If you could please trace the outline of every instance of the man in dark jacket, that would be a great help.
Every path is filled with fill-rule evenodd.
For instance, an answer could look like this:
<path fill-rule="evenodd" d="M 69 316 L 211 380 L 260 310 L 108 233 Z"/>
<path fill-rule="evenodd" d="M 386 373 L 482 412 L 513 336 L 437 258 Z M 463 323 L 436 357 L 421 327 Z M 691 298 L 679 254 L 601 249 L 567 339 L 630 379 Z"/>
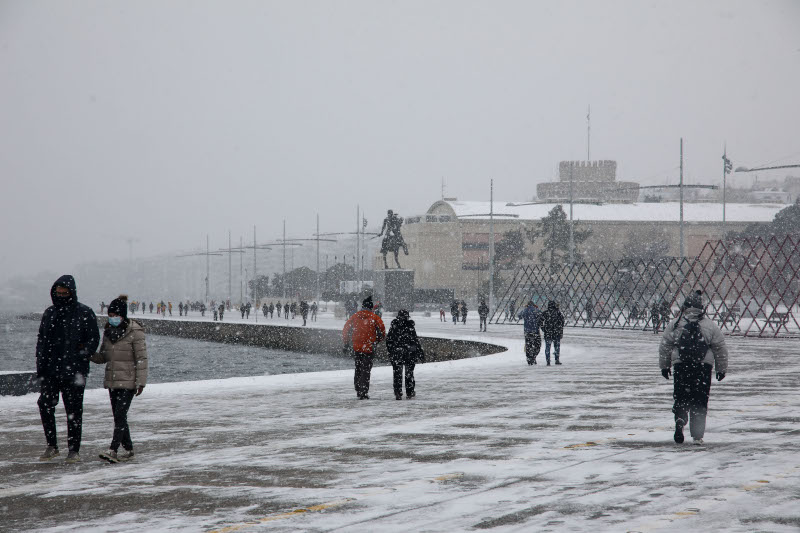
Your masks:
<path fill-rule="evenodd" d="M 487 318 L 489 313 L 489 307 L 483 299 L 478 308 L 479 317 L 480 321 L 479 330 L 482 331 L 486 331 Z"/>
<path fill-rule="evenodd" d="M 525 350 L 526 358 L 529 365 L 536 365 L 536 359 L 541 347 L 540 323 L 541 317 L 541 313 L 537 305 L 531 300 L 523 310 L 518 314 L 517 319 L 523 319 L 524 324 Z"/>
<path fill-rule="evenodd" d="M 416 363 L 424 361 L 424 353 L 415 329 L 415 323 L 410 318 L 408 310 L 399 310 L 396 317 L 392 322 L 386 338 L 387 349 L 393 369 L 393 387 L 396 400 L 402 400 L 403 378 L 405 374 L 405 385 L 407 399 L 415 398 L 415 389 L 414 368 Z M 405 373 L 403 372 L 405 366 Z"/>
<path fill-rule="evenodd" d="M 300 313 L 303 320 L 303 326 L 306 326 L 307 322 L 309 307 L 308 303 L 304 300 L 301 300 L 300 305 Z"/>
<path fill-rule="evenodd" d="M 554 353 L 555 365 L 562 365 L 559 359 L 560 353 L 560 341 L 563 335 L 564 321 L 564 316 L 560 311 L 556 302 L 552 300 L 548 302 L 548 307 L 541 317 L 541 327 L 545 342 L 545 353 L 547 365 L 550 366 L 550 347 L 552 342 Z"/>
<path fill-rule="evenodd" d="M 57 440 L 55 409 L 61 396 L 67 413 L 68 435 L 68 455 L 66 461 L 72 463 L 80 461 L 79 451 L 81 442 L 83 397 L 89 366 L 90 357 L 98 348 L 100 337 L 96 316 L 91 308 L 78 302 L 75 280 L 72 275 L 63 275 L 55 282 L 50 291 L 53 305 L 44 312 L 39 329 L 36 351 L 37 375 L 40 381 L 40 395 L 38 403 L 47 446 L 40 460 L 51 460 L 59 454 Z"/>

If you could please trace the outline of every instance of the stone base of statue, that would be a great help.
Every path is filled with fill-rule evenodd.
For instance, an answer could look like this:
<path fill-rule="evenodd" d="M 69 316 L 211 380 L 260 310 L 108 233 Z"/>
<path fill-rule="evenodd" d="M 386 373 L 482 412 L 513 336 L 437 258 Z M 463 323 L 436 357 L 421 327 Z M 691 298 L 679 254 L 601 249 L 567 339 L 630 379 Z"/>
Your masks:
<path fill-rule="evenodd" d="M 376 270 L 374 273 L 375 276 L 374 299 L 381 303 L 383 310 L 390 312 L 395 312 L 401 309 L 412 311 L 414 304 L 414 271 L 402 269 L 391 269 L 387 270 Z"/>

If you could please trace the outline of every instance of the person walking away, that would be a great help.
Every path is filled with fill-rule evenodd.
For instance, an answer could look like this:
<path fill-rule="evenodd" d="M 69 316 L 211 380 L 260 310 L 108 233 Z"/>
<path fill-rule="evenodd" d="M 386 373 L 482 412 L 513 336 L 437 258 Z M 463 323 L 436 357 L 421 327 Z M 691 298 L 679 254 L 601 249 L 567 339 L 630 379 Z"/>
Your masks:
<path fill-rule="evenodd" d="M 171 318 L 172 314 L 172 305 L 171 301 L 168 302 L 168 307 L 169 315 Z"/>
<path fill-rule="evenodd" d="M 718 325 L 705 315 L 701 291 L 696 291 L 687 297 L 675 322 L 666 326 L 659 347 L 659 363 L 663 377 L 669 379 L 671 368 L 674 374 L 673 409 L 675 421 L 674 441 L 681 444 L 684 440 L 683 429 L 688 422 L 694 444 L 702 444 L 705 431 L 707 411 L 713 370 L 716 369 L 716 380 L 721 381 L 726 377 L 728 362 L 728 352 L 723 335 Z"/>
<path fill-rule="evenodd" d="M 270 318 L 271 320 L 274 316 L 274 311 L 275 307 L 273 303 L 270 303 L 269 306 L 269 310 Z"/>
<path fill-rule="evenodd" d="M 458 321 L 459 315 L 459 305 L 457 301 L 453 300 L 451 303 L 450 308 L 453 324 L 456 325 Z"/>
<path fill-rule="evenodd" d="M 266 302 L 262 304 L 262 314 L 265 319 L 267 318 L 269 310 L 269 308 Z"/>
<path fill-rule="evenodd" d="M 101 306 L 101 314 L 104 314 L 104 312 L 106 305 L 103 300 L 102 302 L 101 300 L 100 308 Z"/>
<path fill-rule="evenodd" d="M 59 455 L 56 426 L 55 409 L 61 395 L 67 416 L 68 438 L 68 454 L 65 462 L 75 463 L 80 461 L 79 453 L 81 445 L 83 401 L 86 379 L 89 372 L 89 358 L 96 350 L 101 339 L 96 317 L 91 308 L 78 302 L 75 279 L 70 275 L 63 275 L 57 279 L 51 288 L 50 294 L 53 305 L 47 308 L 43 314 L 37 338 L 36 353 L 36 371 L 40 386 L 38 405 L 47 446 L 39 460 L 48 461 Z"/>
<path fill-rule="evenodd" d="M 179 302 L 178 306 L 179 312 L 179 316 L 182 317 L 183 315 L 183 303 L 181 302 Z"/>
<path fill-rule="evenodd" d="M 308 317 L 309 307 L 308 303 L 305 301 L 303 299 L 300 303 L 300 310 L 301 316 L 303 320 L 303 326 L 306 326 Z"/>
<path fill-rule="evenodd" d="M 313 302 L 311 306 L 311 320 L 313 321 L 317 321 L 318 304 L 317 302 Z"/>
<path fill-rule="evenodd" d="M 485 301 L 486 300 L 482 300 L 478 307 L 479 319 L 479 331 L 486 331 L 487 320 L 489 312 L 489 308 Z"/>
<path fill-rule="evenodd" d="M 281 317 L 282 305 L 280 301 L 278 301 L 276 305 L 276 308 L 279 319 Z"/>
<path fill-rule="evenodd" d="M 251 310 L 251 304 L 249 301 L 245 306 L 245 310 L 246 318 L 249 319 L 249 315 Z"/>
<path fill-rule="evenodd" d="M 241 315 L 241 319 L 244 319 L 245 317 L 245 310 L 246 312 L 245 306 L 244 304 L 240 304 L 240 308 L 239 308 Z"/>
<path fill-rule="evenodd" d="M 547 309 L 542 313 L 541 320 L 541 329 L 544 337 L 545 345 L 545 353 L 547 366 L 550 366 L 550 352 L 551 344 L 553 345 L 555 365 L 561 365 L 560 359 L 560 343 L 563 336 L 564 320 L 564 315 L 559 311 L 557 302 L 550 300 Z"/>
<path fill-rule="evenodd" d="M 661 321 L 660 324 L 662 328 L 666 329 L 666 325 L 669 323 L 671 316 L 671 306 L 668 300 L 665 298 L 662 299 L 659 311 Z"/>
<path fill-rule="evenodd" d="M 222 321 L 223 319 L 225 308 L 225 307 L 224 303 L 220 303 L 218 308 L 219 310 L 219 320 Z"/>
<path fill-rule="evenodd" d="M 290 318 L 289 315 L 290 304 L 287 301 L 284 305 L 284 315 L 287 320 Z"/>
<path fill-rule="evenodd" d="M 537 364 L 536 359 L 541 347 L 540 322 L 541 312 L 531 299 L 523 310 L 517 315 L 517 319 L 522 319 L 524 327 L 525 349 L 526 359 L 529 365 Z"/>
<path fill-rule="evenodd" d="M 460 311 L 462 322 L 462 324 L 466 324 L 468 308 L 466 302 L 462 299 L 460 306 Z"/>
<path fill-rule="evenodd" d="M 114 422 L 114 428 L 109 449 L 98 456 L 111 463 L 133 459 L 134 451 L 127 417 L 133 398 L 142 394 L 146 384 L 148 371 L 148 362 L 144 330 L 138 322 L 126 317 L 124 303 L 127 296 L 121 295 L 112 301 L 109 307 L 109 318 L 104 330 L 103 340 L 99 351 L 91 356 L 92 362 L 106 365 L 104 379 L 104 388 L 108 389 Z M 117 453 L 121 445 L 124 451 L 121 455 Z"/>
<path fill-rule="evenodd" d="M 153 312 L 153 308 L 154 308 L 153 302 L 150 302 L 149 307 L 150 314 L 154 313 Z"/>
<path fill-rule="evenodd" d="M 391 323 L 390 329 L 386 337 L 386 344 L 393 370 L 393 388 L 396 400 L 403 400 L 403 378 L 405 378 L 405 386 L 406 396 L 409 400 L 415 397 L 415 386 L 414 369 L 416 364 L 424 362 L 424 352 L 416 332 L 414 321 L 410 319 L 409 311 L 402 309 L 397 312 L 396 317 Z"/>
<path fill-rule="evenodd" d="M 343 352 L 353 355 L 355 363 L 354 384 L 358 399 L 369 399 L 368 395 L 374 352 L 377 343 L 384 339 L 386 335 L 385 327 L 383 321 L 372 312 L 373 302 L 371 297 L 366 297 L 362 303 L 362 309 L 351 316 L 345 324 L 342 333 L 344 345 Z"/>
<path fill-rule="evenodd" d="M 441 305 L 440 307 L 439 313 L 440 321 L 441 322 L 446 322 L 446 315 L 443 307 Z"/>
<path fill-rule="evenodd" d="M 651 307 L 650 314 L 651 312 L 651 318 L 653 329 L 654 334 L 658 334 L 659 330 L 660 318 L 660 308 L 657 302 L 655 300 Z"/>
<path fill-rule="evenodd" d="M 290 307 L 291 315 L 292 320 L 294 320 L 297 314 L 298 309 L 297 308 L 297 304 L 296 302 L 292 302 Z"/>

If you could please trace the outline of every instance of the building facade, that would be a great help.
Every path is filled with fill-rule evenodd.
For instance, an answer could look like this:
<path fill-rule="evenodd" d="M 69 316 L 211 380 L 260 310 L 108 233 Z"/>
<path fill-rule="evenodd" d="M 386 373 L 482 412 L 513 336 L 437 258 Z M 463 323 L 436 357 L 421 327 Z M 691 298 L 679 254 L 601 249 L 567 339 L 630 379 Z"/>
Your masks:
<path fill-rule="evenodd" d="M 553 202 L 569 202 L 570 198 L 575 202 L 606 202 L 629 203 L 637 201 L 639 193 L 639 184 L 634 182 L 616 182 L 617 161 L 602 160 L 600 161 L 562 161 L 559 165 L 559 181 L 542 183 L 537 185 L 537 195 L 540 201 Z"/>
<path fill-rule="evenodd" d="M 541 221 L 557 204 L 518 204 L 502 202 L 467 202 L 451 199 L 434 202 L 424 215 L 406 217 L 403 232 L 410 254 L 401 258 L 402 267 L 415 270 L 415 288 L 452 290 L 456 298 L 474 302 L 485 290 L 489 272 L 490 206 L 494 214 L 493 223 L 496 244 L 510 231 L 523 230 L 523 235 L 540 227 Z M 627 247 L 640 243 L 663 243 L 663 256 L 680 256 L 680 208 L 678 203 L 608 204 L 575 204 L 572 209 L 575 228 L 591 230 L 591 235 L 578 249 L 584 261 L 613 260 L 621 258 Z M 727 204 L 726 222 L 723 226 L 721 204 L 684 204 L 684 247 L 686 257 L 698 254 L 707 240 L 721 239 L 726 231 L 741 231 L 750 223 L 769 223 L 785 205 L 759 204 Z M 538 253 L 542 248 L 541 238 L 532 243 L 526 237 L 524 252 L 528 262 L 538 262 Z M 501 274 L 510 275 L 507 265 L 496 264 Z M 383 269 L 382 259 L 378 254 L 373 265 L 377 269 Z M 564 211 L 569 215 L 569 205 L 563 205 Z"/>

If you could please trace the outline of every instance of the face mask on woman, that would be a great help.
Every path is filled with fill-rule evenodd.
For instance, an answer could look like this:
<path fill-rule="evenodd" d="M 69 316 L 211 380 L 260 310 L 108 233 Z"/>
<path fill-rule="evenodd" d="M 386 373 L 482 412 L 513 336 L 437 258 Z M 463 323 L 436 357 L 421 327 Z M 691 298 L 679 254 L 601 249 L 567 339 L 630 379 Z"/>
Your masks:
<path fill-rule="evenodd" d="M 112 327 L 116 327 L 120 325 L 122 322 L 122 317 L 116 316 L 118 317 L 110 317 L 108 318 L 108 322 Z"/>

